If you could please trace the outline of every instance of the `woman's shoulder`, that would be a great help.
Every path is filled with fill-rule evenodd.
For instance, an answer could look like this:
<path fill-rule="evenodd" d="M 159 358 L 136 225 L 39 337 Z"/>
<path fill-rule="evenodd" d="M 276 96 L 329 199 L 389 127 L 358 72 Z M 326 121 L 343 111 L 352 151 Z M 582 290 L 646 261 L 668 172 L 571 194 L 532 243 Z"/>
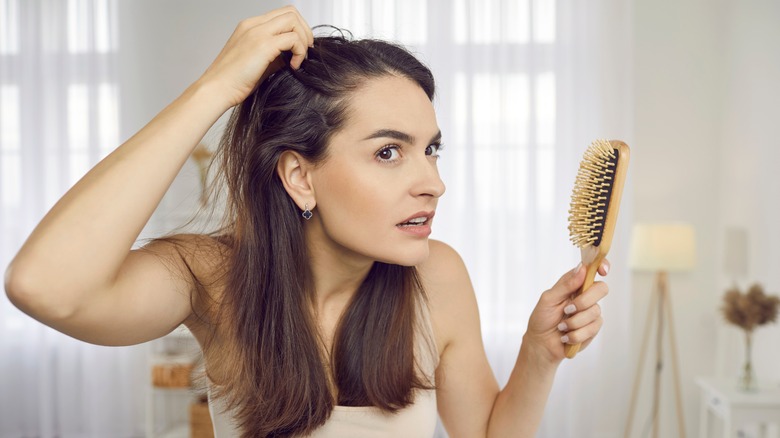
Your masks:
<path fill-rule="evenodd" d="M 463 318 L 476 312 L 476 297 L 465 264 L 460 255 L 454 248 L 443 242 L 435 240 L 430 240 L 430 254 L 426 261 L 417 266 L 418 272 L 427 296 L 437 342 L 441 353 L 458 331 L 459 323 Z"/>
<path fill-rule="evenodd" d="M 464 263 L 459 253 L 451 246 L 441 241 L 431 239 L 429 242 L 429 256 L 424 262 L 417 266 L 418 271 L 424 280 L 433 283 L 432 286 L 461 281 L 468 278 L 468 274 Z"/>

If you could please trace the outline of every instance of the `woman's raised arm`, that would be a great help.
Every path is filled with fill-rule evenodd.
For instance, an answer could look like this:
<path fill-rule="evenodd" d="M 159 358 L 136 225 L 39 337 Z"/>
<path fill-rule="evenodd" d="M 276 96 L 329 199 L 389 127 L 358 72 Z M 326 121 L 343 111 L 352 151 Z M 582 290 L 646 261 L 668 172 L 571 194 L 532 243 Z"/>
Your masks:
<path fill-rule="evenodd" d="M 138 343 L 164 335 L 181 323 L 190 313 L 190 293 L 192 286 L 186 276 L 171 273 L 160 257 L 175 256 L 175 252 L 159 244 L 150 251 L 129 251 L 174 179 L 203 135 L 226 110 L 243 101 L 283 51 L 292 51 L 292 68 L 299 67 L 313 38 L 309 27 L 294 7 L 286 7 L 241 22 L 215 60 L 202 76 L 136 134 L 95 166 L 56 203 L 34 230 L 10 264 L 5 275 L 6 292 L 13 303 L 34 318 L 67 334 L 89 342 L 111 345 Z"/>

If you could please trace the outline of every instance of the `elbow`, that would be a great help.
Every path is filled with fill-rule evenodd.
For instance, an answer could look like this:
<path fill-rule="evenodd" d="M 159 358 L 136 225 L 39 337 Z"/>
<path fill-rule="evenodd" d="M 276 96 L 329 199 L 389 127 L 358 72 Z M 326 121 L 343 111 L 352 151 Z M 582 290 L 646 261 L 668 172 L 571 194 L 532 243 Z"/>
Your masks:
<path fill-rule="evenodd" d="M 46 293 L 36 286 L 36 274 L 29 272 L 22 267 L 12 261 L 6 269 L 4 276 L 4 286 L 6 295 L 11 303 L 23 312 L 45 323 L 66 319 L 74 313 L 69 307 L 57 302 L 55 293 Z"/>
<path fill-rule="evenodd" d="M 7 266 L 4 275 L 4 287 L 6 295 L 12 304 L 18 307 L 24 302 L 26 293 L 22 291 L 28 290 L 26 286 L 22 284 L 21 276 L 19 275 L 19 271 L 13 262 Z"/>

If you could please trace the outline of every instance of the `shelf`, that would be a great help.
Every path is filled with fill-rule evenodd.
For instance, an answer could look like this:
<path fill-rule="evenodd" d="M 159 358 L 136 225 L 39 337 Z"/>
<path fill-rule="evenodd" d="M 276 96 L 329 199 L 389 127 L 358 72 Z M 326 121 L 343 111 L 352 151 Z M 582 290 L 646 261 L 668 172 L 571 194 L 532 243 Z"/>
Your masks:
<path fill-rule="evenodd" d="M 197 361 L 200 356 L 200 350 L 193 350 L 191 351 L 184 351 L 173 354 L 167 353 L 149 353 L 148 357 L 151 364 L 179 364 L 183 365 L 187 364 L 191 364 Z"/>
<path fill-rule="evenodd" d="M 153 391 L 157 392 L 175 394 L 189 394 L 193 395 L 193 399 L 199 392 L 189 387 L 171 387 L 157 386 L 151 385 L 150 387 Z"/>

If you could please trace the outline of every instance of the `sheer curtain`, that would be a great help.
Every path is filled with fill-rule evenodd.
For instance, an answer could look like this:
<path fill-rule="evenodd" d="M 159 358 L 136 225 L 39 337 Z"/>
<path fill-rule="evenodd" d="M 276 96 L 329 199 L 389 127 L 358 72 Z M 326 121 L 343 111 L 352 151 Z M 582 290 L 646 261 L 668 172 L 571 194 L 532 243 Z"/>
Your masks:
<path fill-rule="evenodd" d="M 567 211 L 574 179 L 582 152 L 594 138 L 621 138 L 630 144 L 629 37 L 627 0 L 562 1 L 548 0 L 371 0 L 296 0 L 296 4 L 311 25 L 330 24 L 350 30 L 356 37 L 377 37 L 402 42 L 431 67 L 437 80 L 436 110 L 445 146 L 439 166 L 448 190 L 440 202 L 434 236 L 454 246 L 461 253 L 469 269 L 479 302 L 483 333 L 489 360 L 502 387 L 514 364 L 528 318 L 540 294 L 579 261 L 579 252 L 568 242 Z M 613 269 L 609 277 L 612 293 L 603 304 L 606 325 L 596 341 L 574 360 L 565 362 L 560 368 L 539 437 L 576 437 L 618 436 L 622 430 L 629 380 L 623 353 L 628 350 L 629 304 L 627 267 L 624 263 L 631 201 L 628 189 L 612 253 Z"/>
<path fill-rule="evenodd" d="M 4 269 L 35 225 L 58 198 L 94 164 L 118 144 L 117 89 L 114 64 L 117 46 L 114 0 L 0 0 L 0 206 L 0 265 Z M 139 436 L 143 426 L 145 369 L 145 347 L 121 348 L 100 347 L 78 341 L 46 327 L 18 311 L 3 293 L 0 297 L 0 437 Z"/>

